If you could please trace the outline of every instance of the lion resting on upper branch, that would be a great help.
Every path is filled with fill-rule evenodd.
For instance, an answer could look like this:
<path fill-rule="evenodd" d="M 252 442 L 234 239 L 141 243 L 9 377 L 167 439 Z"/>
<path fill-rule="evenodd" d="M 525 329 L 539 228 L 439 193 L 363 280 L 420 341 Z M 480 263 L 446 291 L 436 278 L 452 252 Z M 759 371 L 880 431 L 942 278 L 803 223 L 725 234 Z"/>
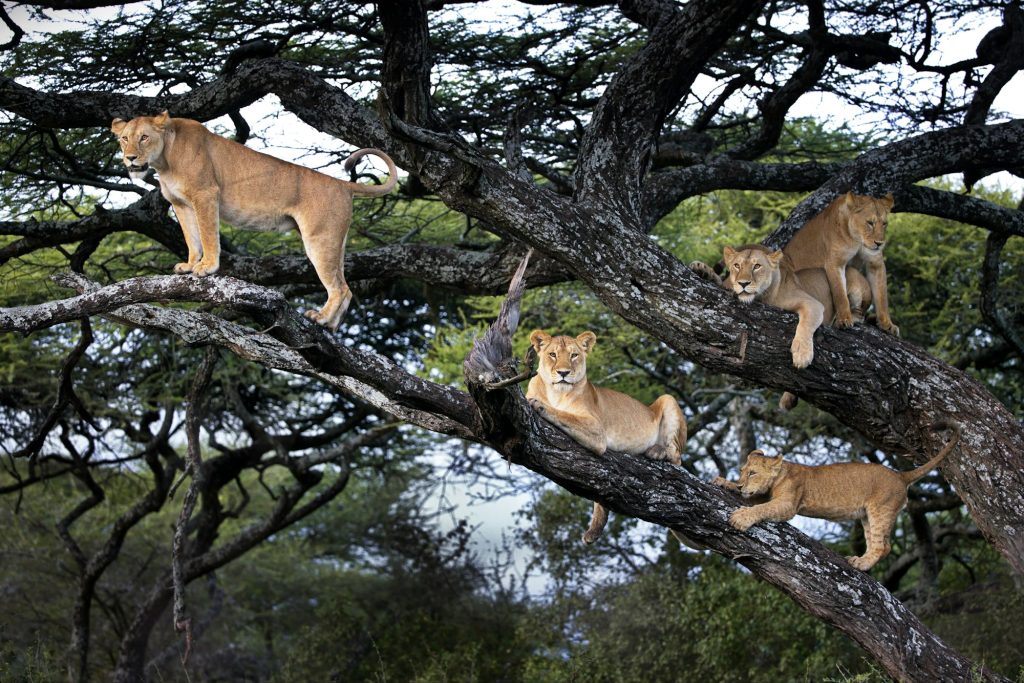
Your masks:
<path fill-rule="evenodd" d="M 280 231 L 298 229 L 307 255 L 329 295 L 323 309 L 308 312 L 306 316 L 335 331 L 353 298 L 343 273 L 345 240 L 352 217 L 352 196 L 381 196 L 391 191 L 397 183 L 397 168 L 385 153 L 372 149 L 361 149 L 350 155 L 343 165 L 349 171 L 360 157 L 372 153 L 386 161 L 390 179 L 379 187 L 344 181 L 256 151 L 212 133 L 196 121 L 169 117 L 166 111 L 155 117 L 137 117 L 128 122 L 114 118 L 110 128 L 119 138 L 123 160 L 133 178 L 142 178 L 150 166 L 158 172 L 161 192 L 171 204 L 180 223 L 188 249 L 188 261 L 175 265 L 175 273 L 191 273 L 200 277 L 218 272 L 220 264 L 219 226 L 221 219 L 237 228 Z"/>

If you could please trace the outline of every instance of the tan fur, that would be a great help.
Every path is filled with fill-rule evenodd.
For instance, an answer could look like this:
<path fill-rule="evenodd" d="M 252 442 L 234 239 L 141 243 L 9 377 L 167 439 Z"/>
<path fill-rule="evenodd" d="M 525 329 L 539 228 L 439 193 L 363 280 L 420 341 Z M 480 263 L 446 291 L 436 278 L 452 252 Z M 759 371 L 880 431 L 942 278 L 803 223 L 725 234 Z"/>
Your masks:
<path fill-rule="evenodd" d="M 734 293 L 741 301 L 748 302 L 755 300 L 797 313 L 799 319 L 791 347 L 794 367 L 806 368 L 813 359 L 813 334 L 823 322 L 832 320 L 834 311 L 827 278 L 823 269 L 815 268 L 794 271 L 791 263 L 783 252 L 772 250 L 761 245 L 745 245 L 737 248 L 726 246 L 723 250 L 723 261 L 729 273 L 724 281 L 706 264 L 695 261 L 688 266 L 697 273 Z M 863 319 L 863 311 L 871 304 L 871 293 L 868 283 L 859 271 L 849 266 L 847 273 L 849 303 L 857 320 Z M 787 411 L 796 405 L 797 397 L 786 391 L 780 400 L 780 407 Z"/>
<path fill-rule="evenodd" d="M 742 507 L 731 514 L 729 521 L 734 528 L 745 531 L 762 520 L 785 521 L 797 515 L 834 520 L 861 519 L 867 544 L 865 555 L 846 558 L 855 568 L 866 571 L 890 552 L 890 535 L 898 515 L 907 502 L 907 487 L 939 465 L 955 446 L 960 438 L 960 427 L 954 423 L 940 423 L 934 427 L 950 429 L 953 434 L 946 446 L 924 465 L 908 472 L 898 472 L 878 464 L 856 463 L 842 463 L 820 466 L 807 466 L 784 461 L 781 455 L 774 458 L 765 456 L 760 450 L 751 451 L 741 469 L 739 482 L 730 482 L 718 476 L 712 483 L 727 489 L 740 492 L 745 498 L 759 498 L 768 501 L 749 507 Z"/>
<path fill-rule="evenodd" d="M 866 267 L 867 279 L 875 306 L 878 327 L 898 337 L 899 329 L 891 320 L 888 305 L 886 271 L 883 254 L 889 215 L 894 202 L 891 193 L 881 199 L 848 193 L 835 199 L 825 210 L 802 227 L 783 250 L 797 272 L 810 268 L 823 268 L 827 278 L 835 311 L 834 326 L 845 329 L 853 325 L 854 320 L 849 301 L 847 272 L 850 265 L 859 271 L 861 266 Z"/>
<path fill-rule="evenodd" d="M 674 398 L 663 394 L 648 407 L 624 393 L 594 386 L 586 378 L 586 357 L 596 342 L 596 335 L 588 330 L 577 337 L 563 336 L 553 337 L 540 329 L 530 334 L 530 341 L 540 360 L 538 372 L 530 381 L 526 396 L 531 406 L 545 420 L 561 428 L 587 449 L 599 455 L 610 449 L 679 464 L 687 436 L 685 417 Z M 607 510 L 595 502 L 591 524 L 583 536 L 584 543 L 593 543 L 607 522 Z"/>
<path fill-rule="evenodd" d="M 212 133 L 197 121 L 169 117 L 166 111 L 155 117 L 137 117 L 128 122 L 114 118 L 110 129 L 118 136 L 125 164 L 133 178 L 142 178 L 150 166 L 158 172 L 161 192 L 171 204 L 180 223 L 188 249 L 188 261 L 175 265 L 175 273 L 191 273 L 200 277 L 218 272 L 220 264 L 219 226 L 221 219 L 237 228 L 261 230 L 299 230 L 306 253 L 329 295 L 323 309 L 306 313 L 309 318 L 335 331 L 348 308 L 352 295 L 344 277 L 344 247 L 352 215 L 352 195 L 381 196 L 391 191 L 397 183 L 397 170 L 389 156 L 375 149 L 359 149 L 344 162 L 348 170 L 365 154 L 375 154 L 388 164 L 389 180 L 378 186 L 347 182 L 256 151 Z"/>

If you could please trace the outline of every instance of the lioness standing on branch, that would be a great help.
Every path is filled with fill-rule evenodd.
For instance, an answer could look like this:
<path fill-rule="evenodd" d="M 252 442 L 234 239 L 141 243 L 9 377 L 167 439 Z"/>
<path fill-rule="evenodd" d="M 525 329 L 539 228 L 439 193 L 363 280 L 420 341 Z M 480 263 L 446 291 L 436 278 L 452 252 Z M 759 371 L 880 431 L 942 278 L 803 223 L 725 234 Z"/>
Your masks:
<path fill-rule="evenodd" d="M 648 406 L 618 391 L 596 387 L 589 382 L 586 375 L 586 357 L 596 344 L 596 335 L 588 330 L 576 337 L 564 336 L 553 337 L 540 329 L 530 334 L 530 341 L 540 360 L 537 374 L 530 380 L 526 396 L 531 407 L 544 419 L 562 429 L 587 449 L 599 455 L 610 449 L 679 464 L 687 436 L 686 419 L 675 399 L 668 395 L 662 395 Z M 583 537 L 584 543 L 594 543 L 607 522 L 608 514 L 604 507 L 595 502 L 591 522 Z"/>
<path fill-rule="evenodd" d="M 889 214 L 894 202 L 891 193 L 882 198 L 857 195 L 849 192 L 834 200 L 826 209 L 806 223 L 783 249 L 797 271 L 812 268 L 823 268 L 830 288 L 835 314 L 832 323 L 836 328 L 850 328 L 854 322 L 849 299 L 847 276 L 847 266 L 865 267 L 872 298 L 874 302 L 878 327 L 894 335 L 899 336 L 899 329 L 891 320 L 888 305 L 886 270 L 882 251 L 885 244 Z"/>
<path fill-rule="evenodd" d="M 867 545 L 864 555 L 846 557 L 854 568 L 867 571 L 891 551 L 890 536 L 899 513 L 907 503 L 907 487 L 937 467 L 958 443 L 961 429 L 955 422 L 939 422 L 932 429 L 949 429 L 953 434 L 938 454 L 923 465 L 911 471 L 899 472 L 878 464 L 864 463 L 841 463 L 819 466 L 808 466 L 784 461 L 782 456 L 766 457 L 761 450 L 752 451 L 741 468 L 739 482 L 731 482 L 719 476 L 712 483 L 732 491 L 738 491 L 746 498 L 768 499 L 762 503 L 749 507 L 742 507 L 732 513 L 728 522 L 741 532 L 762 521 L 786 521 L 797 515 L 834 520 L 861 520 Z"/>
<path fill-rule="evenodd" d="M 335 331 L 353 298 L 343 273 L 345 240 L 352 217 L 352 195 L 376 197 L 389 193 L 397 184 L 397 169 L 389 156 L 375 149 L 359 149 L 344 162 L 345 170 L 351 170 L 359 158 L 369 153 L 381 157 L 388 165 L 389 181 L 378 186 L 349 182 L 264 154 L 214 134 L 197 121 L 170 117 L 166 111 L 155 117 L 138 117 L 128 121 L 114 118 L 110 129 L 118 136 L 124 162 L 132 178 L 142 178 L 150 167 L 158 172 L 162 195 L 171 203 L 183 231 L 189 259 L 176 265 L 173 271 L 202 277 L 217 272 L 220 265 L 219 225 L 222 220 L 237 228 L 259 230 L 299 230 L 306 253 L 329 296 L 320 311 L 307 311 L 307 317 Z"/>

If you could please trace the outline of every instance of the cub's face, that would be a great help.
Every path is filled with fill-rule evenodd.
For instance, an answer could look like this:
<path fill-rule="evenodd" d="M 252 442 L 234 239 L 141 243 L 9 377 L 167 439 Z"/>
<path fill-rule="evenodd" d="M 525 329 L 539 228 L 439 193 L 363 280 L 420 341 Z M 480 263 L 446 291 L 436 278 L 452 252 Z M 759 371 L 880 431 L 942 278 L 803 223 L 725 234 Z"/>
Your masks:
<path fill-rule="evenodd" d="M 729 280 L 733 292 L 741 301 L 748 303 L 761 296 L 771 286 L 779 271 L 779 265 L 783 255 L 781 251 L 767 252 L 756 249 L 742 249 L 738 251 L 728 246 L 723 249 L 723 260 L 729 272 Z"/>
<path fill-rule="evenodd" d="M 774 458 L 766 457 L 761 450 L 754 450 L 749 454 L 745 463 L 741 469 L 738 484 L 741 493 L 745 498 L 767 494 L 782 470 L 783 460 L 781 456 Z"/>
<path fill-rule="evenodd" d="M 893 197 L 891 193 L 880 199 L 868 196 L 855 195 L 848 193 L 845 197 L 845 206 L 848 218 L 848 225 L 849 235 L 862 244 L 862 251 L 868 255 L 880 254 L 885 245 L 889 214 L 894 202 Z"/>
<path fill-rule="evenodd" d="M 132 178 L 139 179 L 144 177 L 151 163 L 163 153 L 165 128 L 169 118 L 166 111 L 155 117 L 138 117 L 126 122 L 120 119 L 114 119 L 110 129 L 118 136 L 124 163 Z"/>
<path fill-rule="evenodd" d="M 596 342 L 596 335 L 592 332 L 587 331 L 574 338 L 569 336 L 551 336 L 541 330 L 536 330 L 530 334 L 530 341 L 539 358 L 538 374 L 550 390 L 558 392 L 567 392 L 586 378 L 586 357 Z"/>

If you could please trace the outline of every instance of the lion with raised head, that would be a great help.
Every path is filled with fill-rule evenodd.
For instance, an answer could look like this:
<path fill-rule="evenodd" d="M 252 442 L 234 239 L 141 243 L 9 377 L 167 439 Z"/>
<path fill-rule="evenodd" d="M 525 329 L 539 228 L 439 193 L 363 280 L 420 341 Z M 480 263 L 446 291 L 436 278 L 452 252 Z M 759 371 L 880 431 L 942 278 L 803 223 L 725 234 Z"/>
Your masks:
<path fill-rule="evenodd" d="M 811 268 L 822 268 L 827 279 L 835 312 L 833 324 L 839 328 L 850 328 L 855 321 L 851 310 L 848 279 L 849 265 L 859 271 L 860 267 L 866 267 L 867 279 L 875 307 L 878 327 L 894 335 L 899 336 L 899 329 L 890 318 L 886 281 L 887 277 L 883 254 L 889 217 L 894 201 L 891 193 L 882 198 L 858 195 L 849 192 L 834 200 L 826 209 L 805 224 L 794 236 L 783 250 L 797 272 Z"/>
<path fill-rule="evenodd" d="M 962 429 L 954 422 L 939 422 L 932 429 L 949 429 L 953 435 L 939 453 L 923 465 L 908 472 L 899 472 L 879 464 L 863 463 L 841 463 L 819 466 L 808 466 L 785 461 L 781 456 L 769 457 L 759 450 L 752 451 L 741 468 L 738 482 L 731 482 L 719 476 L 712 483 L 751 498 L 765 501 L 750 507 L 742 507 L 732 513 L 729 519 L 730 525 L 743 532 L 761 521 L 786 521 L 797 515 L 833 520 L 861 520 L 867 547 L 863 555 L 846 557 L 854 568 L 867 571 L 891 551 L 890 536 L 899 513 L 906 503 L 908 486 L 938 466 L 957 444 Z"/>
<path fill-rule="evenodd" d="M 539 359 L 538 373 L 530 380 L 526 396 L 531 407 L 544 419 L 560 428 L 587 449 L 599 455 L 610 449 L 679 464 L 687 436 L 687 428 L 685 418 L 676 400 L 668 395 L 662 395 L 648 406 L 621 392 L 594 386 L 587 379 L 586 358 L 596 344 L 596 335 L 589 331 L 576 336 L 552 336 L 541 330 L 534 330 L 530 336 L 530 342 Z M 604 507 L 595 502 L 591 522 L 583 537 L 584 543 L 594 543 L 607 522 L 608 514 Z"/>
<path fill-rule="evenodd" d="M 343 273 L 345 243 L 352 216 L 352 196 L 379 196 L 389 193 L 397 184 L 397 170 L 391 158 L 376 149 L 359 149 L 343 163 L 348 171 L 366 153 L 380 157 L 388 165 L 389 181 L 377 186 L 344 181 L 256 151 L 212 133 L 197 121 L 170 117 L 166 111 L 155 117 L 138 117 L 128 121 L 114 119 L 110 128 L 118 137 L 125 165 L 131 178 L 143 178 L 150 167 L 157 171 L 162 194 L 171 204 L 181 225 L 188 250 L 188 261 L 176 265 L 173 271 L 202 277 L 217 272 L 220 266 L 219 226 L 222 220 L 237 228 L 260 230 L 299 230 L 306 253 L 329 296 L 320 311 L 309 311 L 307 317 L 335 331 L 353 298 Z"/>

